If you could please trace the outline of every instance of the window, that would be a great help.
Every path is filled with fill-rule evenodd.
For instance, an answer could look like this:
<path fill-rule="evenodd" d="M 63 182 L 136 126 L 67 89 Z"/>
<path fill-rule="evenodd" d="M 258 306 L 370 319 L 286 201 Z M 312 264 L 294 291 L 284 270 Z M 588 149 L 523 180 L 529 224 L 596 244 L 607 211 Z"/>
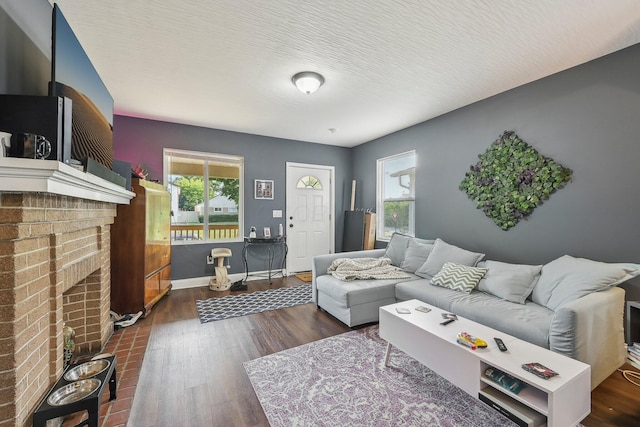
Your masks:
<path fill-rule="evenodd" d="M 165 180 L 168 190 L 171 194 L 171 235 L 172 243 L 191 241 L 238 241 L 242 239 L 243 219 L 243 157 L 169 149 L 164 149 L 164 162 Z"/>
<path fill-rule="evenodd" d="M 415 150 L 379 159 L 377 163 L 377 197 L 376 201 L 378 240 L 388 240 L 395 231 L 410 235 L 415 235 L 415 171 L 416 159 Z"/>
<path fill-rule="evenodd" d="M 311 189 L 322 190 L 322 185 L 320 181 L 314 176 L 308 175 L 299 179 L 296 185 L 296 188 L 301 189 Z"/>

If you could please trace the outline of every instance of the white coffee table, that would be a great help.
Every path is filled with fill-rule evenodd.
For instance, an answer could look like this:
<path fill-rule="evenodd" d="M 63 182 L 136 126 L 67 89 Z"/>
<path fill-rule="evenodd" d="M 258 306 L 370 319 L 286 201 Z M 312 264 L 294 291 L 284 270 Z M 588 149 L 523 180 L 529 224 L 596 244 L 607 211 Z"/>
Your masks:
<path fill-rule="evenodd" d="M 386 362 L 389 362 L 391 346 L 396 347 L 476 398 L 482 395 L 497 396 L 507 408 L 514 400 L 547 417 L 547 427 L 564 427 L 576 425 L 590 413 L 591 394 L 590 379 L 590 366 L 580 362 L 461 317 L 456 321 L 445 326 L 440 325 L 444 311 L 417 300 L 410 300 L 379 308 L 379 335 L 388 342 Z M 488 367 L 494 367 L 526 383 L 525 387 L 517 396 L 483 375 Z M 538 362 L 560 374 L 546 381 L 522 369 L 522 363 Z M 473 350 L 457 343 L 456 335 L 463 331 L 483 339 L 488 343 L 488 348 Z M 493 337 L 501 337 L 508 349 L 507 353 L 499 351 Z M 398 314 L 396 307 L 404 307 L 410 309 L 411 314 Z M 428 314 L 414 310 L 418 306 L 425 306 L 431 309 Z"/>

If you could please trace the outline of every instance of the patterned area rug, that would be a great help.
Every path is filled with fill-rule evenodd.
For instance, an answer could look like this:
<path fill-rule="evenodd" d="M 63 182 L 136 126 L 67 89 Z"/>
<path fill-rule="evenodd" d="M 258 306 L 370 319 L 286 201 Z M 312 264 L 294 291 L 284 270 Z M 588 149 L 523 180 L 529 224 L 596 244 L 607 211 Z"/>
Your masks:
<path fill-rule="evenodd" d="M 242 294 L 202 300 L 196 300 L 196 306 L 201 323 L 203 323 L 267 311 L 304 304 L 308 303 L 312 301 L 312 289 L 311 284 L 304 284 L 295 286 L 272 289 Z"/>
<path fill-rule="evenodd" d="M 389 367 L 384 367 L 385 341 L 378 336 L 378 325 L 349 332 L 270 355 L 244 363 L 245 369 L 268 419 L 272 427 L 311 426 L 374 426 L 379 427 L 412 426 L 488 426 L 516 426 L 513 422 L 466 393 L 397 349 L 393 349 Z"/>

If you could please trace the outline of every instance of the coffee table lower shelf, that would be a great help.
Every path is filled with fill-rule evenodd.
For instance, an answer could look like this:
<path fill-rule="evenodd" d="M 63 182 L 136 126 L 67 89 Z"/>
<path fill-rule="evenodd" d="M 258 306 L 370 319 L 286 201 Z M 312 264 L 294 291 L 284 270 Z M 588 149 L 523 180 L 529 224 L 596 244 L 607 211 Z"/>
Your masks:
<path fill-rule="evenodd" d="M 522 403 L 513 399 L 497 390 L 492 387 L 486 387 L 479 392 L 478 399 L 487 404 L 513 421 L 520 426 L 527 427 L 534 427 L 546 425 L 547 421 L 547 417 L 541 413 Z"/>
<path fill-rule="evenodd" d="M 393 363 L 389 358 L 391 345 L 396 347 L 473 396 L 495 407 L 502 407 L 502 413 L 509 412 L 518 419 L 517 424 L 527 426 L 539 426 L 545 424 L 549 427 L 566 427 L 576 425 L 590 413 L 591 397 L 590 366 L 461 317 L 456 321 L 446 326 L 440 325 L 444 311 L 417 300 L 410 300 L 380 308 L 379 326 L 380 336 L 389 343 L 385 363 Z M 527 385 L 516 395 L 483 375 L 488 367 L 497 368 Z M 561 374 L 547 380 L 538 377 L 522 369 L 522 363 L 539 362 Z M 456 343 L 456 337 L 462 331 L 484 339 L 488 344 L 487 348 L 474 350 Z M 500 352 L 493 340 L 494 337 L 500 337 L 508 347 L 508 352 Z M 414 309 L 419 306 L 427 306 L 432 310 L 425 314 Z M 397 307 L 409 308 L 410 314 L 398 314 Z"/>

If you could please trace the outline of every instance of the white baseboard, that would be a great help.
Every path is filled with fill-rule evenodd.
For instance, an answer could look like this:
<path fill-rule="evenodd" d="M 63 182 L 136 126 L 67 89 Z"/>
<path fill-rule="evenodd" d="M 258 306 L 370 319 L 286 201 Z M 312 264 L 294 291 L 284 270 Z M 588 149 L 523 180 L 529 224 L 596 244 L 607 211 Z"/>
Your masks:
<path fill-rule="evenodd" d="M 192 288 L 207 286 L 209 285 L 209 281 L 213 276 L 206 276 L 200 277 L 172 280 L 172 290 Z M 267 279 L 268 271 L 263 271 L 251 272 L 247 280 L 247 281 L 262 280 Z M 228 277 L 232 283 L 245 278 L 245 274 L 244 273 L 228 274 Z M 284 273 L 285 277 L 287 276 L 286 270 Z M 265 276 L 261 277 L 255 275 Z"/>
<path fill-rule="evenodd" d="M 205 286 L 208 286 L 208 284 L 210 277 L 200 277 L 183 279 L 173 280 L 171 282 L 172 286 L 172 290 L 181 289 L 193 288 Z"/>

